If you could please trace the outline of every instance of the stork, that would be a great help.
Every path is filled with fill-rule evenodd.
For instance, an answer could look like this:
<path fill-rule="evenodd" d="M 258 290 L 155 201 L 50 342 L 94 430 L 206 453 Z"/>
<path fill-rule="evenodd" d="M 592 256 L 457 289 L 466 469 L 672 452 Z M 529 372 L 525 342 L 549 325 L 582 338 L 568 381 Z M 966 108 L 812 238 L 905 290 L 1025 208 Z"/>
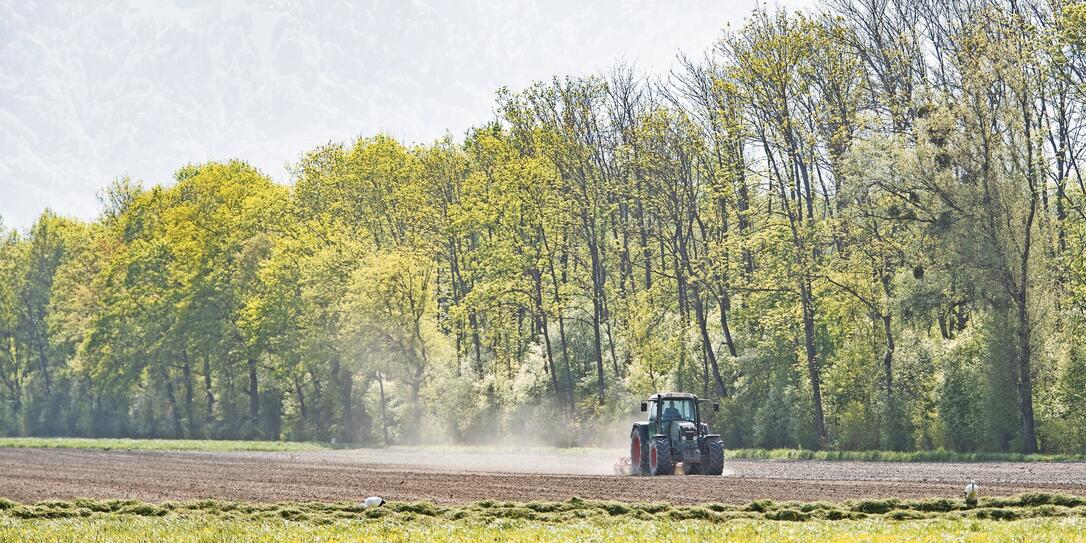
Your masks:
<path fill-rule="evenodd" d="M 965 501 L 968 506 L 976 506 L 978 498 L 978 487 L 975 480 L 971 480 L 969 484 L 965 488 L 964 497 L 965 495 Z"/>

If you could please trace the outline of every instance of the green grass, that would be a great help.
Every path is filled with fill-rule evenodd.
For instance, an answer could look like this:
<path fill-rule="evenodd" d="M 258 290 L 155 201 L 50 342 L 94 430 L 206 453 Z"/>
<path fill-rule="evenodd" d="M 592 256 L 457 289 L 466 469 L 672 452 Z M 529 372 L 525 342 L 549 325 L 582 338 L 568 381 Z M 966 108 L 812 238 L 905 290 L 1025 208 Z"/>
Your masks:
<path fill-rule="evenodd" d="M 791 449 L 731 449 L 725 454 L 730 458 L 778 460 L 866 461 L 909 462 L 1053 462 L 1086 461 L 1086 455 L 1072 454 L 1033 454 L 986 452 L 957 452 L 941 450 L 904 452 L 875 450 L 871 451 L 840 451 L 824 450 L 820 451 Z"/>
<path fill-rule="evenodd" d="M 578 500 L 521 503 L 487 501 L 448 507 L 427 502 L 390 503 L 379 509 L 366 511 L 351 503 L 302 503 L 252 504 L 211 500 L 154 504 L 131 501 L 72 500 L 22 504 L 0 499 L 0 542 L 13 541 L 352 541 L 704 541 L 1086 541 L 1086 498 L 1049 494 L 1026 494 L 1014 497 L 984 499 L 977 508 L 967 508 L 958 500 L 873 500 L 838 503 L 807 503 L 759 501 L 744 505 L 710 504 L 683 506 Z"/>
<path fill-rule="evenodd" d="M 135 542 L 153 541 L 187 543 L 246 541 L 275 543 L 298 541 L 345 542 L 349 541 L 458 543 L 476 541 L 515 543 L 587 541 L 638 542 L 644 541 L 839 542 L 936 542 L 957 541 L 983 543 L 1000 541 L 1073 542 L 1086 541 L 1086 519 L 1033 519 L 1007 522 L 988 520 L 951 520 L 886 522 L 878 521 L 823 521 L 803 523 L 742 520 L 722 525 L 706 521 L 666 522 L 623 520 L 618 522 L 580 521 L 556 526 L 530 521 L 506 521 L 484 524 L 428 521 L 418 522 L 345 520 L 324 524 L 273 519 L 258 521 L 223 519 L 203 520 L 188 518 L 140 519 L 130 520 L 113 517 L 29 521 L 0 519 L 0 541 L 25 543 L 82 541 Z"/>
<path fill-rule="evenodd" d="M 301 451 L 334 448 L 332 444 L 312 442 L 247 441 L 237 440 L 206 440 L 160 439 L 94 438 L 48 438 L 20 437 L 18 438 L 0 438 L 0 447 L 31 448 L 112 449 L 151 450 L 241 451 Z"/>

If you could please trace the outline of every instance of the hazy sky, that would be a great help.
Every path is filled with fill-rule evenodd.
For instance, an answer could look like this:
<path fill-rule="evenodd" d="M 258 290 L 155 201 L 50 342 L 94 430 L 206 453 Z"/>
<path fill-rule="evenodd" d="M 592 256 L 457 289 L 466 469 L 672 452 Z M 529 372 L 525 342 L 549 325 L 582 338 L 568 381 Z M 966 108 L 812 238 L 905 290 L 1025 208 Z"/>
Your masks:
<path fill-rule="evenodd" d="M 169 183 L 175 170 L 186 163 L 240 158 L 283 182 L 289 180 L 284 166 L 319 144 L 383 132 L 410 142 L 427 142 L 449 133 L 459 139 L 470 126 L 492 119 L 495 90 L 504 85 L 516 89 L 555 75 L 595 73 L 622 59 L 652 73 L 666 73 L 679 50 L 697 56 L 730 24 L 737 28 L 758 0 L 530 1 L 499 0 L 447 1 L 298 2 L 286 1 L 192 3 L 157 0 L 64 3 L 0 0 L 0 216 L 7 227 L 26 228 L 46 206 L 64 215 L 91 218 L 98 213 L 97 191 L 113 179 L 127 174 L 148 184 Z M 811 0 L 771 0 L 769 6 L 805 7 Z"/>

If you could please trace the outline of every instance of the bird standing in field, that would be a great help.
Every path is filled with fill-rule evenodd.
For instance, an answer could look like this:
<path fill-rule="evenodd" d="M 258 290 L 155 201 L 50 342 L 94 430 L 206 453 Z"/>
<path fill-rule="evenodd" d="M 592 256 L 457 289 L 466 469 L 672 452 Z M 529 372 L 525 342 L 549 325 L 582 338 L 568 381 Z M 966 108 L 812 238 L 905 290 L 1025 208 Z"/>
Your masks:
<path fill-rule="evenodd" d="M 971 507 L 976 506 L 978 498 L 978 487 L 974 479 L 965 487 L 965 501 L 967 505 Z"/>
<path fill-rule="evenodd" d="M 368 509 L 381 506 L 386 502 L 381 498 L 376 496 L 372 496 L 365 499 L 362 505 L 364 509 Z"/>

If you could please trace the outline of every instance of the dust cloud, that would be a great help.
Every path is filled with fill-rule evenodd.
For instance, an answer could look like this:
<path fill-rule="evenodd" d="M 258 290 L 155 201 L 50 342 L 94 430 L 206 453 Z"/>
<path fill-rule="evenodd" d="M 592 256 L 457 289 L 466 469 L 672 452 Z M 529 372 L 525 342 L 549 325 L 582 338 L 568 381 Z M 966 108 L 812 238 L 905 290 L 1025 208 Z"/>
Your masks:
<path fill-rule="evenodd" d="M 480 472 L 586 475 L 606 475 L 614 473 L 614 465 L 621 455 L 629 455 L 625 449 L 589 448 L 568 448 L 497 446 L 423 446 L 415 447 L 399 446 L 380 449 L 353 449 L 326 451 L 320 455 L 335 460 L 427 471 Z"/>
<path fill-rule="evenodd" d="M 594 439 L 588 440 L 593 446 L 564 448 L 542 445 L 537 441 L 511 436 L 495 438 L 485 445 L 442 445 L 396 446 L 384 448 L 325 451 L 319 454 L 331 460 L 415 470 L 453 472 L 483 472 L 570 475 L 615 475 L 615 464 L 620 458 L 629 456 L 629 435 L 636 416 L 632 415 L 629 419 L 599 427 L 593 431 Z"/>

